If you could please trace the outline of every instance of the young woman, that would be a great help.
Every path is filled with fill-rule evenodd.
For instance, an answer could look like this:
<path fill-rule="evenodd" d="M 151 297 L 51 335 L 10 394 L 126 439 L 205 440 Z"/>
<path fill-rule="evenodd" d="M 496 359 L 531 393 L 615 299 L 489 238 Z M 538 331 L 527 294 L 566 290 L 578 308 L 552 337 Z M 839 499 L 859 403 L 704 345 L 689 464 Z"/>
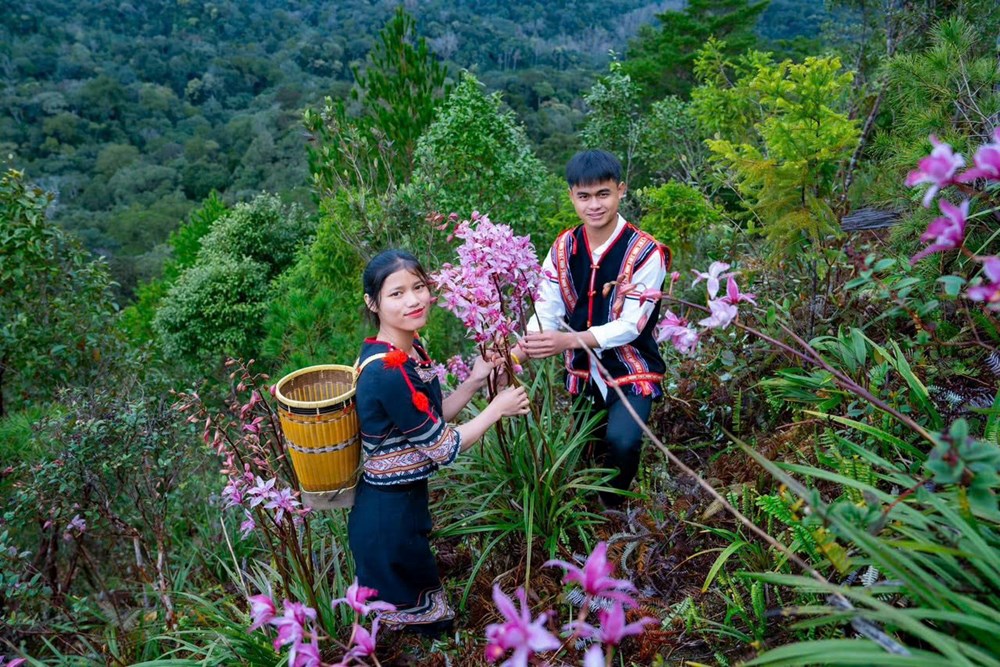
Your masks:
<path fill-rule="evenodd" d="M 484 385 L 494 366 L 479 357 L 468 380 L 444 398 L 429 357 L 416 335 L 425 324 L 433 300 L 427 275 L 411 253 L 388 249 L 371 260 L 363 273 L 364 301 L 378 327 L 377 335 L 364 341 L 359 360 L 362 369 L 357 383 L 356 400 L 365 459 L 349 523 L 349 542 L 360 584 L 377 590 L 379 599 L 394 604 L 398 610 L 380 614 L 381 622 L 432 635 L 450 631 L 454 614 L 445 598 L 428 538 L 432 523 L 428 507 L 428 477 L 442 465 L 447 465 L 481 438 L 488 428 L 504 417 L 528 413 L 530 407 L 524 388 L 509 388 L 499 393 L 478 416 L 460 425 L 449 424 Z"/>

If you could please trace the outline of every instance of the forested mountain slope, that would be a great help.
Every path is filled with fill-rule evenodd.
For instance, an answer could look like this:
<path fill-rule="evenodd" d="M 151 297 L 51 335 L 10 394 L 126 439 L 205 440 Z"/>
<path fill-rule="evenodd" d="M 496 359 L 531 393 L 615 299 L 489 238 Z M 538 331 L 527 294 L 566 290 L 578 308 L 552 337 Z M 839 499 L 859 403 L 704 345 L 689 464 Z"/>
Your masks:
<path fill-rule="evenodd" d="M 258 2 L 175 0 L 144 2 L 29 0 L 0 15 L 0 155 L 58 197 L 49 212 L 62 226 L 81 235 L 87 247 L 108 257 L 126 298 L 137 281 L 157 275 L 162 265 L 166 235 L 214 188 L 231 200 L 241 200 L 261 190 L 280 192 L 283 197 L 307 202 L 308 175 L 300 117 L 303 107 L 318 105 L 324 96 L 346 97 L 353 80 L 353 68 L 362 67 L 378 33 L 396 6 L 396 2 L 268 0 Z M 683 0 L 617 0 L 565 2 L 449 2 L 434 0 L 404 3 L 431 49 L 453 72 L 469 67 L 491 88 L 505 91 L 505 101 L 518 113 L 542 159 L 556 164 L 575 148 L 574 137 L 583 114 L 582 94 L 602 70 L 610 49 L 621 53 L 641 25 L 655 23 L 657 13 L 682 7 Z M 812 3 L 782 1 L 771 8 L 778 22 L 786 23 L 788 5 Z"/>

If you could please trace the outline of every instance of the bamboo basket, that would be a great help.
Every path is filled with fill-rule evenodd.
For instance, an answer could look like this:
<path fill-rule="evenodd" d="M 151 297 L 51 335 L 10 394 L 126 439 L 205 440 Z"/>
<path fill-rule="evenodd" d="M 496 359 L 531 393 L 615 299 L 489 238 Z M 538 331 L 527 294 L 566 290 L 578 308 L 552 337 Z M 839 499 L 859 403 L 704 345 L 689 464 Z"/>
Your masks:
<path fill-rule="evenodd" d="M 360 465 L 361 450 L 358 419 L 355 407 L 355 368 L 343 365 L 319 365 L 298 370 L 282 378 L 275 387 L 279 416 L 293 466 L 298 477 L 306 504 L 310 504 L 310 494 L 323 494 L 322 501 L 329 503 L 332 491 L 335 496 L 344 495 L 347 505 L 352 500 Z"/>

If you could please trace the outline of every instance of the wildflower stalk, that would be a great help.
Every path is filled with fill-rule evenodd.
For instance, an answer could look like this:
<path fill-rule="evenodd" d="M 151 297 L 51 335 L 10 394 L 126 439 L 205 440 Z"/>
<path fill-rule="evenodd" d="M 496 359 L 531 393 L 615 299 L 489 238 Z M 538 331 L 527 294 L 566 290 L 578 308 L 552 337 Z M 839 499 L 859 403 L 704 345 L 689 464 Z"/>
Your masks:
<path fill-rule="evenodd" d="M 240 374 L 230 409 L 237 419 L 225 419 L 222 415 L 210 414 L 197 394 L 181 395 L 179 409 L 183 411 L 196 409 L 189 421 L 204 421 L 203 440 L 224 460 L 222 470 L 228 481 L 222 495 L 227 501 L 226 507 L 238 507 L 247 519 L 240 528 L 246 538 L 255 529 L 263 545 L 273 556 L 274 569 L 278 572 L 280 592 L 289 598 L 296 582 L 304 589 L 308 604 L 314 608 L 318 606 L 316 594 L 316 571 L 312 558 L 312 531 L 306 516 L 308 512 L 297 499 L 297 478 L 285 451 L 276 411 L 263 396 L 269 392 L 259 381 L 269 379 L 264 375 L 254 376 L 250 370 L 251 361 L 245 364 L 231 359 L 226 366 L 240 365 L 230 376 L 233 380 Z M 249 390 L 251 395 L 248 404 L 239 407 L 239 394 Z M 280 479 L 281 483 L 276 490 L 275 485 Z"/>
<path fill-rule="evenodd" d="M 936 441 L 930 433 L 911 418 L 902 413 L 874 395 L 847 375 L 831 366 L 811 345 L 783 324 L 779 324 L 782 330 L 805 351 L 797 350 L 786 343 L 738 321 L 733 321 L 732 324 L 739 329 L 769 343 L 776 348 L 808 364 L 818 366 L 830 373 L 841 388 L 855 393 L 867 401 L 890 415 L 916 432 L 933 445 Z M 661 298 L 674 302 L 708 313 L 709 309 L 705 307 L 664 293 Z"/>

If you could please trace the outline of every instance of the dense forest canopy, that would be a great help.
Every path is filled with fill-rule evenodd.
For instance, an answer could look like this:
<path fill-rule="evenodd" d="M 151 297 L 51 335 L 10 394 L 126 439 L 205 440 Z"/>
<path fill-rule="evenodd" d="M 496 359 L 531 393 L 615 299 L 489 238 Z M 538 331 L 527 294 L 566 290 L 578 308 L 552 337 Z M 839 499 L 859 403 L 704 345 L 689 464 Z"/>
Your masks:
<path fill-rule="evenodd" d="M 230 201 L 243 200 L 264 189 L 302 203 L 309 201 L 301 110 L 328 95 L 346 99 L 357 68 L 364 69 L 377 32 L 393 13 L 396 2 L 184 1 L 129 2 L 30 0 L 0 13 L 0 153 L 56 197 L 47 214 L 80 237 L 88 248 L 107 257 L 126 300 L 139 282 L 159 275 L 166 256 L 166 236 L 214 189 Z M 471 69 L 517 113 L 543 160 L 555 166 L 577 147 L 573 137 L 584 117 L 581 97 L 606 63 L 609 51 L 627 52 L 628 42 L 642 26 L 655 24 L 657 14 L 682 7 L 681 0 L 627 0 L 564 2 L 436 2 L 405 2 L 434 55 L 454 76 L 462 68 Z M 822 17 L 810 2 L 774 1 L 759 25 L 769 36 L 787 37 L 818 32 Z"/>

